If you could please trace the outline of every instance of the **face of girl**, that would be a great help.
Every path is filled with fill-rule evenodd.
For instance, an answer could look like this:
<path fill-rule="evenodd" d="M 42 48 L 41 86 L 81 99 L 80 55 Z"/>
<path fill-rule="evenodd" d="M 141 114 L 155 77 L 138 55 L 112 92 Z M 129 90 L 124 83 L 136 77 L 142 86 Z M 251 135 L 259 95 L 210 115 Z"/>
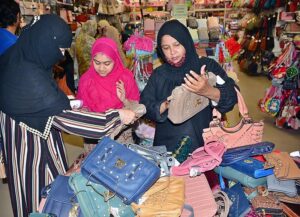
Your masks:
<path fill-rule="evenodd" d="M 186 52 L 185 48 L 174 38 L 169 35 L 164 35 L 162 38 L 161 44 L 162 50 L 164 54 L 168 61 L 169 62 L 176 64 L 180 62 L 184 57 Z"/>
<path fill-rule="evenodd" d="M 107 55 L 100 53 L 99 53 L 95 55 L 93 59 L 93 64 L 96 71 L 100 76 L 104 77 L 108 75 L 112 70 L 114 67 L 114 61 L 110 59 Z"/>

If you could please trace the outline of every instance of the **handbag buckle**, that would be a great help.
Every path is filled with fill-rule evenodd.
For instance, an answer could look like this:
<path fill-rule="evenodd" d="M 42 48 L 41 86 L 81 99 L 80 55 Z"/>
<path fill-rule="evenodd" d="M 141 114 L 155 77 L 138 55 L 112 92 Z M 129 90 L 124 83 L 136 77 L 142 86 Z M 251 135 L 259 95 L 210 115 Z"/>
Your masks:
<path fill-rule="evenodd" d="M 124 167 L 126 163 L 124 163 L 126 162 L 121 159 L 119 157 L 115 163 L 115 167 L 116 167 L 120 169 Z"/>
<path fill-rule="evenodd" d="M 199 167 L 192 167 L 189 172 L 189 176 L 191 177 L 195 177 L 201 175 L 201 172 L 199 171 Z"/>

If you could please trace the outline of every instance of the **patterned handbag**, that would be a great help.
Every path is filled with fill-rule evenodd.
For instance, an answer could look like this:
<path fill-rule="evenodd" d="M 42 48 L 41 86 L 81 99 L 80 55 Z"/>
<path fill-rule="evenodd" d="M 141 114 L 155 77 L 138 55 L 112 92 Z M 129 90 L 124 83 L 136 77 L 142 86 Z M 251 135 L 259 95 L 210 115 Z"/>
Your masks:
<path fill-rule="evenodd" d="M 234 148 L 242 146 L 254 144 L 262 141 L 263 131 L 264 125 L 263 121 L 258 121 L 260 122 L 253 121 L 251 117 L 249 116 L 247 107 L 242 96 L 239 91 L 235 88 L 238 98 L 238 107 L 242 118 L 237 126 L 227 128 L 221 120 L 221 114 L 214 109 L 215 117 L 211 122 L 209 128 L 203 129 L 203 137 L 204 141 L 208 141 L 215 140 L 225 143 L 227 149 Z"/>
<path fill-rule="evenodd" d="M 100 184 L 104 186 L 121 198 L 123 202 L 127 205 L 134 201 L 137 201 L 153 184 L 160 176 L 160 168 L 152 162 L 135 152 L 113 140 L 105 136 L 87 157 L 82 164 L 81 171 L 84 177 L 93 182 Z"/>
<path fill-rule="evenodd" d="M 200 174 L 198 173 L 202 173 L 213 169 L 221 163 L 223 154 L 226 150 L 225 146 L 222 142 L 212 141 L 211 142 L 207 142 L 204 146 L 199 148 L 194 151 L 190 157 L 178 166 L 175 166 L 171 167 L 171 174 L 177 176 L 190 174 L 190 176 L 195 176 Z"/>
<path fill-rule="evenodd" d="M 133 217 L 134 215 L 133 211 L 130 205 L 125 205 L 119 197 L 115 196 L 115 194 L 99 184 L 94 183 L 84 177 L 79 173 L 73 173 L 69 179 L 69 185 L 75 193 L 79 203 L 81 211 L 85 217 L 106 216 L 108 217 L 112 215 L 122 217 Z"/>
<path fill-rule="evenodd" d="M 185 204 L 192 206 L 194 212 L 194 216 L 205 217 L 211 217 L 215 215 L 217 211 L 217 205 L 213 195 L 212 190 L 211 190 L 206 177 L 205 174 L 201 174 L 200 176 L 192 177 L 187 176 L 183 176 L 185 180 Z M 189 216 L 189 212 L 185 209 L 184 209 L 181 215 L 181 217 L 187 217 Z"/>
<path fill-rule="evenodd" d="M 185 183 L 183 178 L 171 176 L 172 177 L 162 177 L 145 193 L 137 205 L 137 203 L 132 203 L 131 205 L 136 214 L 137 217 L 152 217 L 156 216 L 163 217 L 179 217 L 181 214 L 184 205 L 184 201 Z"/>

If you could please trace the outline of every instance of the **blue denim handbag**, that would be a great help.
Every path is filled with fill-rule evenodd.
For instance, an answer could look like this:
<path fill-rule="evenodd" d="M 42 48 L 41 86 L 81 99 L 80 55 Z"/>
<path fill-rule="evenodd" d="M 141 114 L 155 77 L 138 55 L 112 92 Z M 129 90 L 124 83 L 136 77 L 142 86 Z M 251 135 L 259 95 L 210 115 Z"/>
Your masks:
<path fill-rule="evenodd" d="M 82 162 L 81 172 L 84 177 L 91 181 L 102 185 L 121 198 L 124 203 L 128 205 L 132 202 L 137 202 L 140 197 L 157 181 L 160 176 L 160 168 L 152 162 L 135 152 L 113 140 L 105 136 L 87 157 L 83 163 Z"/>
<path fill-rule="evenodd" d="M 250 213 L 250 205 L 248 200 L 246 196 L 240 183 L 238 183 L 236 184 L 230 188 L 226 188 L 222 190 L 228 195 L 228 196 L 232 203 L 232 204 L 230 207 L 228 217 L 234 217 L 245 216 L 249 211 Z"/>
<path fill-rule="evenodd" d="M 79 173 L 74 173 L 70 176 L 69 183 L 70 187 L 74 190 L 78 199 L 82 213 L 83 213 L 84 217 L 95 217 L 99 216 L 104 217 L 108 217 L 112 214 L 113 216 L 124 217 L 133 217 L 135 216 L 132 209 L 130 205 L 125 205 L 120 198 L 116 196 L 103 186 L 92 182 L 87 179 Z"/>
<path fill-rule="evenodd" d="M 42 197 L 47 195 L 47 199 L 46 201 L 43 209 L 43 213 L 46 213 L 51 214 L 58 217 L 65 216 L 83 217 L 82 213 L 79 206 L 76 196 L 74 192 L 70 187 L 68 183 L 69 177 L 70 176 L 66 176 L 58 175 L 54 181 L 48 187 L 44 189 L 44 192 L 42 192 Z"/>

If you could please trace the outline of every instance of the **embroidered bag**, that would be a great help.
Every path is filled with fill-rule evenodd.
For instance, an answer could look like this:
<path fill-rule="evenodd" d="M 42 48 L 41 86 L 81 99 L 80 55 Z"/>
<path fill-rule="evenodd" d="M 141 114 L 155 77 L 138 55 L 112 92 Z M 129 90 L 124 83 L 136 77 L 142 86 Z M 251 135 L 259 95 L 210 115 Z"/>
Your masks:
<path fill-rule="evenodd" d="M 215 140 L 225 143 L 227 149 L 248 145 L 262 141 L 263 130 L 264 124 L 262 121 L 258 122 L 255 121 L 249 116 L 247 107 L 241 94 L 236 87 L 235 89 L 238 97 L 238 105 L 239 111 L 242 117 L 241 121 L 236 126 L 227 128 L 223 125 L 225 125 L 221 120 L 221 115 L 215 108 L 213 111 L 215 118 L 211 122 L 209 128 L 203 129 L 203 137 L 204 141 L 208 141 Z"/>

